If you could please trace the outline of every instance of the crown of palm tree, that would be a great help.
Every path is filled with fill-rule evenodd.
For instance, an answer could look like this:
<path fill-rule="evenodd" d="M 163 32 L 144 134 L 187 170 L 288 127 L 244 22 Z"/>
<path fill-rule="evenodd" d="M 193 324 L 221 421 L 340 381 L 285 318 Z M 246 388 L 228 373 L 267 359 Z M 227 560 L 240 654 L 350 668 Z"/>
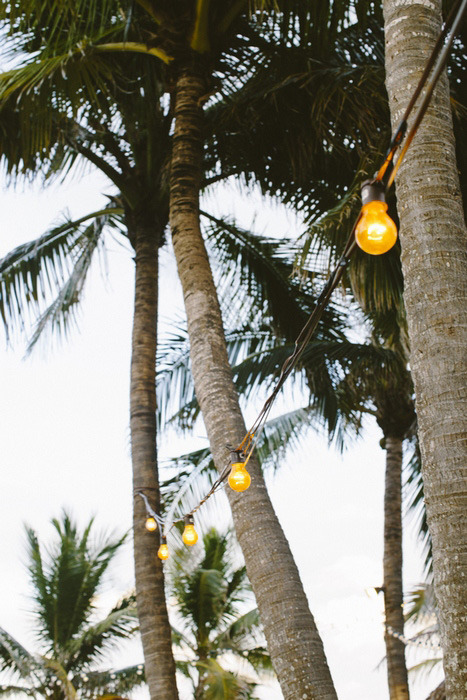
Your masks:
<path fill-rule="evenodd" d="M 105 657 L 124 640 L 132 638 L 137 631 L 136 609 L 134 596 L 124 597 L 102 618 L 96 606 L 96 599 L 109 566 L 127 538 L 101 535 L 95 538 L 92 519 L 81 533 L 70 516 L 64 511 L 60 519 L 53 519 L 56 538 L 46 549 L 41 545 L 34 530 L 27 527 L 29 570 L 33 593 L 33 616 L 39 652 L 31 653 L 17 641 L 5 629 L 0 629 L 0 668 L 7 681 L 3 686 L 3 694 L 14 695 L 21 693 L 34 696 L 51 697 L 55 700 L 72 700 L 78 695 L 90 698 L 103 693 L 117 696 L 125 693 L 144 682 L 142 666 L 135 666 L 113 670 L 106 667 Z"/>
<path fill-rule="evenodd" d="M 173 631 L 173 640 L 177 653 L 190 661 L 179 660 L 178 667 L 193 683 L 195 697 L 201 700 L 239 700 L 252 698 L 258 681 L 257 673 L 271 674 L 271 662 L 264 643 L 257 608 L 250 608 L 253 600 L 244 565 L 238 565 L 238 554 L 234 551 L 232 533 L 222 534 L 212 527 L 203 537 L 203 548 L 188 555 L 185 547 L 176 551 L 168 568 L 168 589 L 175 603 L 176 622 Z"/>

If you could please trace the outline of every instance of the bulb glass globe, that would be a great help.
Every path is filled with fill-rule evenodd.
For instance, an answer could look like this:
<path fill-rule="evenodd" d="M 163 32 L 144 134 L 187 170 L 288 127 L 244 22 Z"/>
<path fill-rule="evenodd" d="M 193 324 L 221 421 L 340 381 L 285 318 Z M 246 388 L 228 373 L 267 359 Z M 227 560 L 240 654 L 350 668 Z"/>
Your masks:
<path fill-rule="evenodd" d="M 198 540 L 198 535 L 195 529 L 193 524 L 189 523 L 190 524 L 186 524 L 182 537 L 184 543 L 189 546 L 193 546 Z"/>
<path fill-rule="evenodd" d="M 145 525 L 146 529 L 150 532 L 156 531 L 157 527 L 157 523 L 154 517 L 148 517 L 146 520 Z"/>
<path fill-rule="evenodd" d="M 169 557 L 169 550 L 167 544 L 164 543 L 160 545 L 157 555 L 162 560 L 167 560 Z"/>
<path fill-rule="evenodd" d="M 374 200 L 369 202 L 362 207 L 362 215 L 355 231 L 356 241 L 360 248 L 365 252 L 374 255 L 383 254 L 392 248 L 397 239 L 397 227 L 393 221 L 386 212 L 388 207 L 386 202 Z"/>
<path fill-rule="evenodd" d="M 230 487 L 234 490 L 239 492 L 244 491 L 249 487 L 251 482 L 251 478 L 248 472 L 245 467 L 244 463 L 233 463 L 232 466 L 232 470 L 228 478 L 228 482 Z"/>

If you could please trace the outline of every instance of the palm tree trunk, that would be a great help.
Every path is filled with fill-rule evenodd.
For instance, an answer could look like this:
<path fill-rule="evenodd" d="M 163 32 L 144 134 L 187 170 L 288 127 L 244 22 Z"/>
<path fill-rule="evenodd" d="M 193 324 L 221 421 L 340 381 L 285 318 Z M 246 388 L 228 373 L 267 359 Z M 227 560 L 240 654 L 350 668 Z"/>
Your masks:
<path fill-rule="evenodd" d="M 158 255 L 159 238 L 154 230 L 137 229 L 134 237 L 135 257 L 135 298 L 132 347 L 130 401 L 130 418 L 134 495 L 134 551 L 137 606 L 144 654 L 146 679 L 152 700 L 178 700 L 171 643 L 171 629 L 169 624 L 165 598 L 162 563 L 157 556 L 158 538 L 148 532 L 144 526 L 146 516 L 144 503 L 138 492 L 144 493 L 155 510 L 159 511 L 159 488 L 156 455 L 156 416 L 155 371 L 157 336 Z"/>
<path fill-rule="evenodd" d="M 386 436 L 386 471 L 384 505 L 384 557 L 383 561 L 384 575 L 383 587 L 384 591 L 386 630 L 385 637 L 388 677 L 390 700 L 408 700 L 409 696 L 408 680 L 405 659 L 405 644 L 388 632 L 388 628 L 398 634 L 403 636 L 404 630 L 402 568 L 402 527 L 401 504 L 402 448 L 402 438 Z"/>
<path fill-rule="evenodd" d="M 434 99 L 400 169 L 396 183 L 401 226 L 402 262 L 411 350 L 411 366 L 415 386 L 427 516 L 433 543 L 433 566 L 436 595 L 439 607 L 441 640 L 443 645 L 447 697 L 451 700 L 464 700 L 467 684 L 467 585 L 467 352 L 467 236 L 455 157 L 454 140 L 447 77 L 443 75 L 435 92 Z M 435 42 L 441 23 L 441 0 L 414 1 L 384 0 L 386 43 L 386 80 L 393 126 L 398 123 Z"/>
<path fill-rule="evenodd" d="M 184 296 L 191 350 L 192 368 L 197 398 L 200 404 L 214 460 L 221 471 L 230 458 L 225 444 L 237 445 L 246 432 L 228 360 L 218 299 L 199 225 L 199 188 L 203 148 L 201 99 L 207 91 L 202 68 L 194 64 L 179 71 L 176 87 L 175 121 L 170 189 L 170 218 L 174 249 Z M 336 700 L 336 695 L 319 634 L 316 628 L 290 548 L 271 504 L 257 459 L 251 459 L 248 466 L 253 481 L 247 493 L 238 494 L 227 488 L 237 534 L 245 559 L 248 575 L 255 593 L 269 650 L 285 700 Z"/>
<path fill-rule="evenodd" d="M 445 687 L 445 682 L 443 681 L 429 696 L 426 700 L 446 700 Z"/>

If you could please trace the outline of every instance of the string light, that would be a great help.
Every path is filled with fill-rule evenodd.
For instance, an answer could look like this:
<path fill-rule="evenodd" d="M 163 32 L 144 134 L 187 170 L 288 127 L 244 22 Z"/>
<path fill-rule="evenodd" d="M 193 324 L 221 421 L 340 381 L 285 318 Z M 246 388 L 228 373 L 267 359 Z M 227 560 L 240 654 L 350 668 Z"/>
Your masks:
<path fill-rule="evenodd" d="M 166 535 L 173 525 L 191 516 L 215 493 L 222 487 L 228 478 L 229 485 L 237 491 L 247 490 L 252 479 L 246 470 L 246 466 L 261 435 L 272 406 L 285 381 L 299 361 L 317 326 L 334 290 L 342 278 L 357 245 L 366 252 L 373 255 L 384 253 L 392 247 L 397 239 L 397 229 L 391 218 L 386 214 L 387 207 L 385 195 L 394 181 L 396 174 L 428 107 L 436 84 L 446 64 L 450 49 L 467 7 L 467 0 L 457 0 L 446 21 L 421 77 L 392 140 L 383 164 L 372 180 L 364 182 L 362 188 L 362 209 L 351 231 L 341 257 L 318 298 L 315 307 L 295 342 L 295 350 L 285 361 L 274 389 L 261 410 L 255 422 L 236 449 L 232 450 L 238 460 L 226 466 L 203 499 L 188 513 L 176 520 L 167 523 L 152 509 L 142 489 L 134 492 L 145 501 L 147 516 L 146 524 L 152 518 L 163 534 L 162 541 L 158 551 L 159 558 L 165 560 L 170 556 L 166 541 Z M 394 166 L 393 159 L 407 132 L 407 120 L 433 69 L 433 73 L 397 161 Z M 369 221 L 377 212 L 380 217 L 379 221 Z M 381 214 L 384 224 L 381 229 Z"/>
<path fill-rule="evenodd" d="M 194 527 L 194 521 L 192 516 L 185 516 L 185 528 L 182 537 L 183 542 L 188 546 L 193 546 L 198 540 L 198 535 Z"/>
<path fill-rule="evenodd" d="M 405 645 L 412 646 L 416 646 L 431 649 L 437 651 L 442 651 L 442 647 L 438 644 L 423 640 L 414 638 L 411 639 L 406 637 L 399 633 L 390 626 L 386 626 L 385 628 L 388 635 L 399 640 Z"/>
<path fill-rule="evenodd" d="M 243 492 L 249 488 L 251 481 L 250 475 L 245 467 L 245 462 L 233 461 L 236 457 L 235 455 L 232 459 L 231 471 L 228 480 L 229 485 L 234 491 Z"/>
<path fill-rule="evenodd" d="M 150 532 L 154 532 L 157 528 L 157 523 L 154 517 L 153 516 L 149 516 L 146 520 L 145 525 L 146 529 Z"/>
<path fill-rule="evenodd" d="M 385 185 L 381 182 L 367 181 L 363 183 L 361 192 L 362 206 L 361 214 L 355 230 L 355 239 L 360 248 L 365 252 L 374 255 L 383 254 L 393 247 L 397 239 L 397 229 L 394 222 L 387 213 L 388 206 L 385 199 Z"/>
<path fill-rule="evenodd" d="M 170 555 L 168 547 L 166 542 L 166 538 L 164 536 L 163 538 L 157 553 L 158 558 L 164 561 L 168 559 Z"/>

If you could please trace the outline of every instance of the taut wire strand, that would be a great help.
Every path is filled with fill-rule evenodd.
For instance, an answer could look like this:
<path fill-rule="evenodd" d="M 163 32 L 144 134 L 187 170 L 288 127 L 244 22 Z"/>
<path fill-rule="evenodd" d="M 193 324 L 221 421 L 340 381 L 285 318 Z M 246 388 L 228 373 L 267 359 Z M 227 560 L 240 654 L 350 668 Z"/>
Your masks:
<path fill-rule="evenodd" d="M 440 54 L 434 69 L 433 75 L 427 87 L 426 93 L 415 115 L 413 124 L 407 136 L 396 163 L 389 176 L 385 191 L 388 191 L 394 181 L 396 174 L 426 112 L 431 100 L 436 85 L 440 76 L 446 65 L 451 47 L 460 24 L 467 8 L 467 0 L 462 0 L 459 8 L 453 23 L 452 29 L 444 48 Z"/>

